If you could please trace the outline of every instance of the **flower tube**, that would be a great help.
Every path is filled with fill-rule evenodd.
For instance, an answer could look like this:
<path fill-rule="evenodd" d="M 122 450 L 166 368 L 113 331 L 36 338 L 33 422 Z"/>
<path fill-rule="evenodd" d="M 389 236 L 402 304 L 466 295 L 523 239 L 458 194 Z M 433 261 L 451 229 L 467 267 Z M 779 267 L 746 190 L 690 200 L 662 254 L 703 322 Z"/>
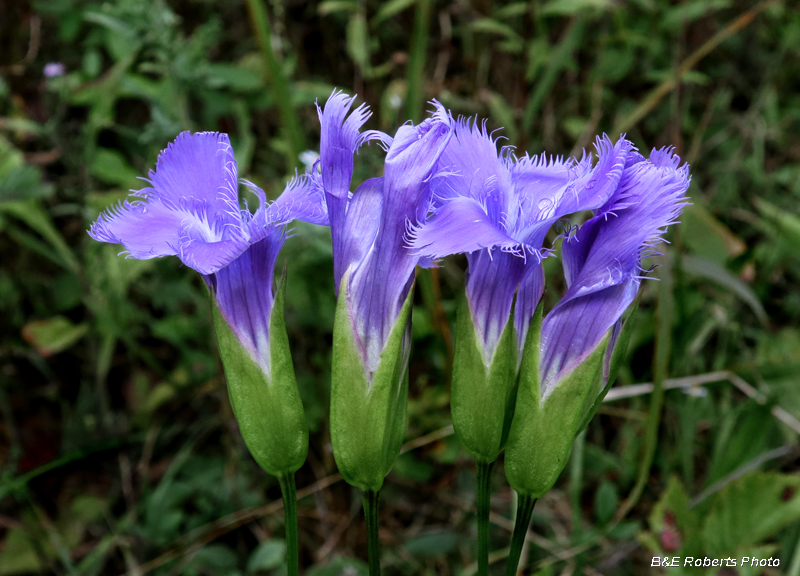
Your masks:
<path fill-rule="evenodd" d="M 492 466 L 504 447 L 514 412 L 518 358 L 524 346 L 530 320 L 542 296 L 544 281 L 541 261 L 549 252 L 542 247 L 547 233 L 555 221 L 578 210 L 599 208 L 615 191 L 631 144 L 623 139 L 615 146 L 607 139 L 598 139 L 599 162 L 594 169 L 588 156 L 579 162 L 542 156 L 515 158 L 508 149 L 497 150 L 496 142 L 477 121 L 458 119 L 455 132 L 440 161 L 441 174 L 432 180 L 435 208 L 434 217 L 412 231 L 410 245 L 416 252 L 435 258 L 454 252 L 467 252 L 468 267 L 465 291 L 458 308 L 451 399 L 451 410 L 455 431 L 463 447 L 476 458 L 478 475 L 479 575 L 488 573 L 488 525 Z M 517 292 L 516 310 L 512 313 L 514 297 Z"/>
<path fill-rule="evenodd" d="M 506 447 L 505 467 L 508 480 L 519 496 L 518 514 L 506 574 L 514 575 L 535 500 L 552 487 L 566 463 L 576 435 L 585 427 L 615 377 L 619 362 L 626 349 L 631 321 L 621 328 L 621 317 L 634 300 L 644 274 L 642 259 L 655 254 L 654 247 L 661 241 L 667 227 L 675 222 L 686 201 L 685 196 L 690 180 L 688 169 L 670 149 L 652 150 L 647 160 L 635 151 L 629 152 L 619 185 L 605 204 L 571 236 L 565 238 L 562 251 L 563 266 L 568 287 L 566 293 L 544 319 L 534 320 L 523 353 L 515 413 Z"/>
<path fill-rule="evenodd" d="M 335 92 L 319 112 L 322 129 L 320 157 L 321 180 L 328 206 L 334 253 L 334 278 L 339 290 L 334 328 L 331 397 L 331 437 L 337 466 L 346 481 L 362 490 L 369 538 L 369 563 L 372 576 L 380 572 L 377 532 L 377 505 L 378 493 L 399 452 L 405 431 L 408 381 L 407 367 L 410 344 L 410 314 L 415 268 L 422 258 L 406 248 L 407 230 L 425 220 L 430 206 L 430 180 L 436 173 L 440 157 L 452 134 L 452 121 L 448 113 L 437 103 L 432 117 L 415 126 L 409 123 L 399 128 L 394 138 L 378 132 L 358 132 L 370 114 L 364 105 L 348 115 L 354 99 Z M 369 140 L 379 140 L 387 150 L 384 176 L 365 181 L 351 196 L 349 190 L 353 167 L 353 155 L 361 144 Z"/>
<path fill-rule="evenodd" d="M 131 199 L 101 215 L 88 232 L 94 240 L 122 244 L 128 257 L 142 259 L 173 255 L 201 274 L 210 291 L 214 323 L 221 357 L 227 378 L 230 401 L 246 445 L 258 464 L 267 472 L 279 478 L 284 500 L 290 574 L 298 574 L 297 533 L 294 474 L 305 461 L 308 445 L 307 425 L 295 378 L 283 316 L 285 277 L 273 293 L 273 271 L 286 235 L 285 224 L 295 218 L 318 224 L 328 224 L 326 205 L 315 183 L 305 175 L 291 181 L 279 199 L 269 205 L 262 190 L 247 182 L 260 201 L 254 214 L 239 207 L 237 169 L 228 135 L 208 132 L 192 134 L 184 132 L 159 156 L 156 170 L 148 174 L 151 186 L 134 193 Z"/>

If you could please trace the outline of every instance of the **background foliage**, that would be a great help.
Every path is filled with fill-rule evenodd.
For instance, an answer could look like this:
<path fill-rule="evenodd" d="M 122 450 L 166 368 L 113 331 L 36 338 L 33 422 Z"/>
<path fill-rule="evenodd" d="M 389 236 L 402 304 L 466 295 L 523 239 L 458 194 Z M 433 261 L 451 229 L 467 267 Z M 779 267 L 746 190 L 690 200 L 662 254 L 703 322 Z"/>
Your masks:
<path fill-rule="evenodd" d="M 533 543 L 524 556 L 527 574 L 647 574 L 652 555 L 779 557 L 780 569 L 737 569 L 739 574 L 800 574 L 800 504 L 796 418 L 800 416 L 800 209 L 800 13 L 792 2 L 732 0 L 532 0 L 526 3 L 485 0 L 252 0 L 0 0 L 0 574 L 282 574 L 284 552 L 278 483 L 257 469 L 241 441 L 228 402 L 212 331 L 206 292 L 198 275 L 171 259 L 140 261 L 118 258 L 119 247 L 91 242 L 84 231 L 97 214 L 137 187 L 163 147 L 182 129 L 230 132 L 242 174 L 275 195 L 319 142 L 314 100 L 324 101 L 335 86 L 357 94 L 376 112 L 368 126 L 392 131 L 407 118 L 421 118 L 425 100 L 436 97 L 457 114 L 485 116 L 520 151 L 578 154 L 599 132 L 626 133 L 643 149 L 671 144 L 692 166 L 691 202 L 656 273 L 662 281 L 645 281 L 639 318 L 618 387 L 656 380 L 655 393 L 629 388 L 631 396 L 606 403 L 577 444 L 571 462 L 554 490 L 536 506 Z M 474 463 L 461 452 L 449 428 L 448 383 L 455 296 L 461 288 L 464 261 L 453 258 L 432 272 L 420 272 L 415 304 L 407 453 L 401 456 L 382 493 L 382 538 L 386 574 L 471 574 L 474 570 Z M 287 324 L 312 436 L 309 461 L 299 473 L 301 562 L 310 576 L 365 573 L 366 541 L 358 495 L 338 480 L 326 430 L 334 294 L 328 230 L 300 224 L 282 254 L 288 263 Z M 494 476 L 493 570 L 502 570 L 514 505 L 500 469 Z M 380 170 L 381 154 L 374 146 L 358 156 L 356 179 L 362 180 Z M 549 306 L 563 290 L 558 259 L 547 259 Z M 65 73 L 47 78 L 42 72 L 46 63 L 63 63 Z M 716 569 L 668 572 L 733 574 Z"/>

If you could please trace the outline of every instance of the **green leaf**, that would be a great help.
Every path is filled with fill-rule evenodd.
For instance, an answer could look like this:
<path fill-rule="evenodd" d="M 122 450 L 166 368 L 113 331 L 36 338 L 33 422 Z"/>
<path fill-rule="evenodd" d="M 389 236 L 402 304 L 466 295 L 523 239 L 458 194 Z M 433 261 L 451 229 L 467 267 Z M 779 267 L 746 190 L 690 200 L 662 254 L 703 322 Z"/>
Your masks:
<path fill-rule="evenodd" d="M 69 271 L 77 273 L 80 267 L 76 258 L 53 223 L 51 217 L 38 201 L 34 200 L 7 202 L 0 203 L 0 213 L 6 213 L 23 222 L 43 237 L 54 250 L 57 261 Z"/>
<path fill-rule="evenodd" d="M 374 27 L 391 18 L 415 4 L 419 0 L 389 0 L 382 3 L 376 14 L 372 19 L 371 24 Z"/>
<path fill-rule="evenodd" d="M 519 35 L 511 26 L 490 18 L 481 18 L 471 23 L 470 26 L 473 31 L 503 36 L 507 39 L 512 40 L 522 40 Z"/>
<path fill-rule="evenodd" d="M 730 554 L 747 547 L 755 547 L 774 535 L 783 528 L 800 519 L 800 476 L 793 474 L 765 473 L 755 472 L 731 483 L 713 498 L 704 525 L 703 532 L 709 552 L 715 554 Z"/>
<path fill-rule="evenodd" d="M 592 10 L 605 10 L 610 8 L 613 4 L 612 0 L 553 0 L 542 8 L 542 15 L 573 15 L 583 11 Z"/>
<path fill-rule="evenodd" d="M 429 533 L 420 535 L 410 539 L 405 544 L 405 549 L 408 553 L 421 558 L 441 557 L 455 549 L 459 541 L 459 535 L 452 531 L 447 530 Z"/>
<path fill-rule="evenodd" d="M 60 352 L 72 346 L 88 332 L 88 325 L 84 324 L 75 325 L 68 319 L 62 316 L 56 316 L 49 319 L 29 321 L 22 329 L 23 338 L 30 344 L 34 346 L 39 354 L 46 357 Z"/>
<path fill-rule="evenodd" d="M 686 206 L 681 215 L 682 238 L 686 246 L 695 254 L 713 262 L 720 266 L 724 266 L 728 259 L 743 254 L 746 249 L 745 243 L 739 238 L 726 226 L 715 217 L 697 201 L 693 201 L 691 205 Z"/>
<path fill-rule="evenodd" d="M 11 169 L 0 178 L 0 202 L 13 201 L 21 201 L 38 198 L 43 198 L 52 196 L 54 189 L 53 184 L 43 183 L 42 180 L 41 171 L 36 167 L 28 165 L 24 165 Z"/>
<path fill-rule="evenodd" d="M 597 490 L 595 497 L 594 511 L 598 522 L 601 526 L 607 524 L 612 518 L 617 508 L 619 501 L 619 496 L 616 488 L 614 484 L 606 480 L 601 483 Z"/>
<path fill-rule="evenodd" d="M 408 397 L 408 381 L 407 364 L 408 360 L 407 333 L 413 297 L 413 287 L 409 293 L 386 342 L 376 369 L 369 378 L 352 326 L 353 322 L 349 305 L 349 273 L 342 278 L 334 323 L 330 410 L 330 431 L 334 455 L 339 471 L 347 482 L 363 491 L 379 491 L 399 452 L 405 432 Z"/>
<path fill-rule="evenodd" d="M 722 266 L 696 256 L 687 255 L 682 257 L 681 262 L 684 272 L 692 276 L 705 280 L 709 280 L 727 290 L 744 302 L 762 323 L 767 323 L 767 315 L 758 297 L 749 286 Z"/>
<path fill-rule="evenodd" d="M 512 312 L 507 320 L 492 358 L 488 358 L 473 321 L 473 314 L 464 290 L 459 297 L 455 337 L 455 344 L 451 396 L 451 413 L 456 434 L 464 449 L 480 461 L 492 463 L 503 449 L 513 417 L 516 392 L 517 342 Z"/>
<path fill-rule="evenodd" d="M 353 0 L 327 0 L 319 4 L 317 12 L 320 16 L 324 16 L 340 12 L 354 12 L 358 10 L 359 6 L 357 1 Z"/>
<path fill-rule="evenodd" d="M 787 244 L 795 253 L 800 252 L 800 217 L 759 198 L 755 198 L 754 200 L 759 211 L 769 224 L 765 228 L 773 233 Z"/>
<path fill-rule="evenodd" d="M 325 566 L 316 565 L 308 569 L 305 576 L 368 576 L 369 572 L 367 565 L 358 559 L 346 557 L 338 557 Z"/>
<path fill-rule="evenodd" d="M 131 188 L 135 186 L 137 182 L 138 173 L 131 167 L 127 160 L 122 154 L 115 150 L 104 148 L 98 148 L 90 165 L 89 170 L 93 176 L 106 183 L 117 185 L 123 188 Z"/>
<path fill-rule="evenodd" d="M 213 63 L 208 65 L 207 70 L 207 83 L 209 87 L 213 89 L 220 88 L 227 88 L 237 92 L 248 93 L 255 92 L 264 89 L 265 84 L 262 76 L 250 69 L 235 65 L 224 63 Z"/>
<path fill-rule="evenodd" d="M 37 548 L 31 541 L 22 528 L 12 528 L 6 535 L 3 544 L 3 548 L 0 552 L 0 576 L 8 576 L 18 574 L 39 573 L 43 568 L 37 552 Z"/>
<path fill-rule="evenodd" d="M 261 543 L 251 555 L 247 564 L 247 572 L 252 573 L 271 570 L 278 567 L 285 561 L 286 555 L 286 542 L 282 539 L 273 539 Z"/>
<path fill-rule="evenodd" d="M 230 401 L 242 435 L 249 450 L 257 462 L 266 472 L 278 476 L 295 472 L 305 462 L 308 446 L 308 429 L 301 400 L 297 386 L 284 320 L 284 304 L 286 277 L 285 273 L 276 292 L 271 314 L 269 331 L 270 359 L 258 359 L 236 336 L 212 296 L 212 310 L 220 353 L 226 376 Z"/>
<path fill-rule="evenodd" d="M 368 69 L 370 61 L 369 39 L 366 18 L 361 14 L 353 14 L 349 20 L 346 31 L 346 44 L 348 54 L 356 65 L 362 69 Z"/>

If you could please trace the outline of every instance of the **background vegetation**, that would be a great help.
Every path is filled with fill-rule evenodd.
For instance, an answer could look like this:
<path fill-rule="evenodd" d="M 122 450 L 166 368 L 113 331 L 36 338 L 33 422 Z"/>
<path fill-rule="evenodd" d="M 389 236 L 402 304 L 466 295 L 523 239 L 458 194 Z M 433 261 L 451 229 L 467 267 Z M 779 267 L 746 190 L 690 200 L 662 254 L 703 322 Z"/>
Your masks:
<path fill-rule="evenodd" d="M 92 242 L 84 231 L 100 210 L 123 198 L 154 163 L 158 153 L 181 129 L 230 132 L 242 174 L 275 195 L 319 141 L 314 99 L 324 100 L 335 86 L 356 94 L 376 112 L 368 126 L 391 131 L 408 118 L 421 118 L 425 100 L 436 97 L 457 114 L 486 116 L 519 151 L 577 154 L 599 133 L 627 133 L 642 149 L 671 144 L 692 166 L 691 202 L 653 280 L 644 283 L 641 310 L 614 402 L 607 402 L 579 442 L 559 484 L 536 506 L 525 573 L 587 575 L 661 573 L 650 565 L 652 555 L 780 558 L 781 568 L 696 570 L 713 574 L 800 574 L 800 479 L 798 469 L 800 334 L 800 14 L 793 2 L 732 0 L 534 0 L 527 2 L 468 0 L 253 0 L 0 0 L 0 574 L 281 574 L 284 554 L 278 484 L 255 467 L 237 431 L 217 356 L 205 289 L 198 275 L 174 259 L 139 261 L 118 258 L 119 247 Z M 460 449 L 449 427 L 448 391 L 454 299 L 461 287 L 464 260 L 451 259 L 438 270 L 420 272 L 415 302 L 408 443 L 383 489 L 382 538 L 386 574 L 470 574 L 475 571 L 474 464 Z M 301 224 L 282 254 L 289 266 L 287 325 L 312 436 L 308 464 L 299 472 L 301 561 L 310 576 L 365 573 L 366 542 L 358 495 L 337 477 L 327 431 L 331 327 L 334 303 L 329 232 Z M 510 534 L 513 501 L 499 464 L 494 480 L 493 570 L 500 572 Z M 381 152 L 374 146 L 358 156 L 357 180 L 380 171 Z M 563 292 L 559 261 L 547 259 L 549 306 Z M 624 388 L 656 380 L 653 388 Z"/>

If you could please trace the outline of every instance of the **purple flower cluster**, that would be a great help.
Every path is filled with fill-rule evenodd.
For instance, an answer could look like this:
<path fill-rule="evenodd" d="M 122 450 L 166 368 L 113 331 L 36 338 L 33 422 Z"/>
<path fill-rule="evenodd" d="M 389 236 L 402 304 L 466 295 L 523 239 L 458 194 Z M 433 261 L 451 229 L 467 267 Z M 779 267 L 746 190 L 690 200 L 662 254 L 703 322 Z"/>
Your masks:
<path fill-rule="evenodd" d="M 654 150 L 647 160 L 622 136 L 615 144 L 605 136 L 596 141 L 597 162 L 587 153 L 580 160 L 515 154 L 509 147 L 498 149 L 497 142 L 477 120 L 456 119 L 435 100 L 431 117 L 416 125 L 404 124 L 393 138 L 378 131 L 360 131 L 371 114 L 365 105 L 350 111 L 355 98 L 336 91 L 318 112 L 321 124 L 320 157 L 311 172 L 294 178 L 275 202 L 268 203 L 262 190 L 245 181 L 260 203 L 254 213 L 240 207 L 236 164 L 227 135 L 214 133 L 182 134 L 161 155 L 147 187 L 97 220 L 88 232 L 96 241 L 121 243 L 130 257 L 144 259 L 173 254 L 203 275 L 227 320 L 257 358 L 265 358 L 274 266 L 289 222 L 296 219 L 331 227 L 336 290 L 346 282 L 348 306 L 367 374 L 376 370 L 384 345 L 413 282 L 414 268 L 453 253 L 468 255 L 467 298 L 488 362 L 506 325 L 516 296 L 514 323 L 520 353 L 544 286 L 542 260 L 553 251 L 545 246 L 546 234 L 558 220 L 580 211 L 593 210 L 593 217 L 564 236 L 563 265 L 569 290 L 544 320 L 541 344 L 542 391 L 547 391 L 602 340 L 632 301 L 642 277 L 641 261 L 680 211 L 689 181 L 688 169 L 669 150 Z M 362 144 L 376 141 L 387 151 L 383 176 L 367 180 L 351 193 L 354 155 Z"/>

